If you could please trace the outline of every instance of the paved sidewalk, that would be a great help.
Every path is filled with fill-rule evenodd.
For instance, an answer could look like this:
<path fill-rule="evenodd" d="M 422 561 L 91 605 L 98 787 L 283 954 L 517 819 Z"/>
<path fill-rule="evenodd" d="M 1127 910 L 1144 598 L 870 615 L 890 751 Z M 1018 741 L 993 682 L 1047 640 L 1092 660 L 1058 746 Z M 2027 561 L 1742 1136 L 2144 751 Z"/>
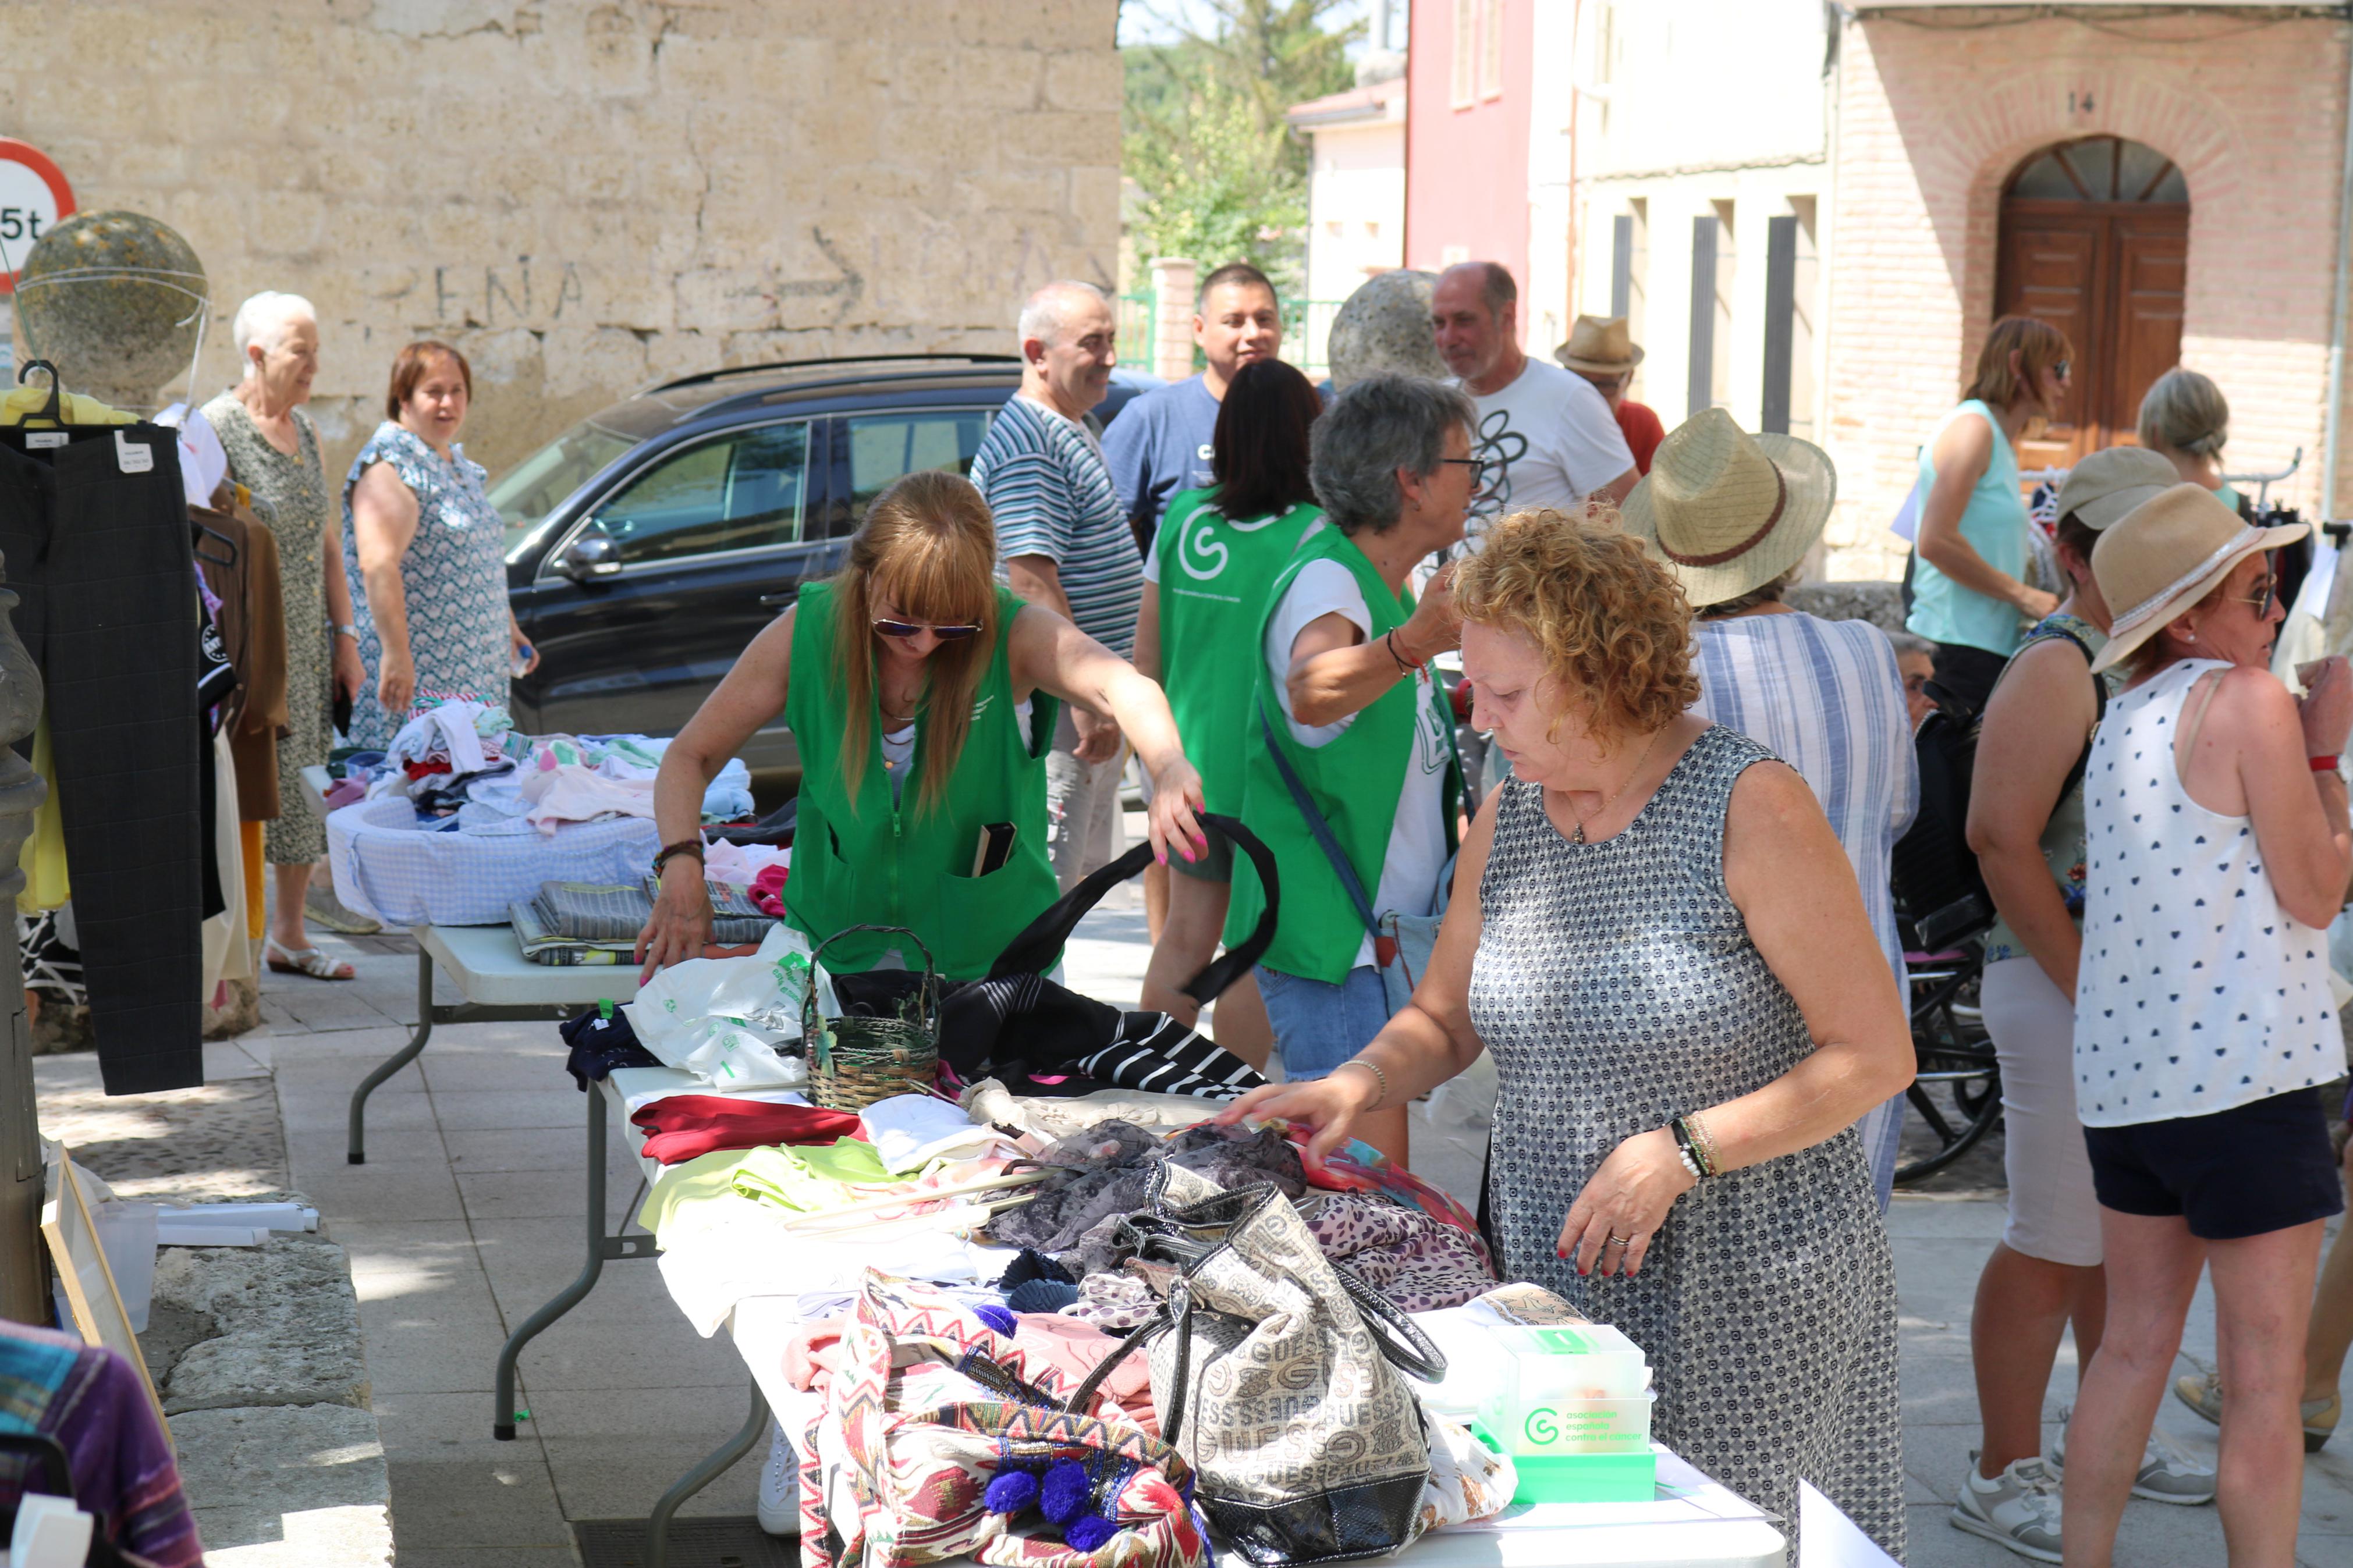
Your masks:
<path fill-rule="evenodd" d="M 533 1416 L 512 1444 L 490 1437 L 493 1360 L 507 1331 L 578 1272 L 583 1248 L 584 1100 L 562 1072 L 563 1047 L 550 1024 L 442 1026 L 418 1062 L 380 1089 L 370 1106 L 367 1166 L 344 1163 L 344 1109 L 349 1090 L 373 1064 L 405 1043 L 415 1008 L 414 950 L 406 938 L 318 939 L 360 966 L 361 979 L 341 986 L 272 975 L 264 995 L 269 1047 L 253 1054 L 273 1067 L 293 1183 L 319 1204 L 329 1233 L 349 1249 L 392 1484 L 394 1526 L 401 1568 L 569 1568 L 575 1520 L 643 1517 L 673 1479 L 741 1426 L 747 1377 L 725 1339 L 700 1340 L 679 1315 L 650 1263 L 611 1262 L 595 1293 L 524 1352 L 522 1402 Z M 1994 1566 L 2021 1561 L 1946 1522 L 1976 1432 L 1967 1325 L 1978 1272 L 2002 1221 L 1998 1194 L 1899 1197 L 1889 1221 L 1898 1271 L 1912 1564 Z M 1071 984 L 1103 1000 L 1133 1002 L 1146 957 L 1142 916 L 1131 908 L 1105 908 L 1082 924 L 1067 963 Z M 2353 1433 L 2307 1462 L 2301 1561 L 2317 1567 L 2353 1562 Z M 2224 1560 L 2216 1511 L 2135 1501 L 2126 1513 L 2118 1560 L 2137 1564 L 2208 1564 Z M 757 1453 L 691 1502 L 685 1516 L 749 1515 L 757 1493 Z M 1459 1137 L 1420 1144 L 1416 1166 L 1461 1194 L 1476 1186 L 1477 1151 Z M 2211 1297 L 2200 1292 L 2179 1370 L 2204 1370 L 2212 1356 Z M 2184 1447 L 2211 1456 L 2214 1431 L 2168 1399 L 2160 1423 Z M 608 1152 L 613 1223 L 626 1212 L 638 1179 L 617 1138 Z M 2063 1350 L 2049 1414 L 2073 1397 L 2073 1351 Z"/>

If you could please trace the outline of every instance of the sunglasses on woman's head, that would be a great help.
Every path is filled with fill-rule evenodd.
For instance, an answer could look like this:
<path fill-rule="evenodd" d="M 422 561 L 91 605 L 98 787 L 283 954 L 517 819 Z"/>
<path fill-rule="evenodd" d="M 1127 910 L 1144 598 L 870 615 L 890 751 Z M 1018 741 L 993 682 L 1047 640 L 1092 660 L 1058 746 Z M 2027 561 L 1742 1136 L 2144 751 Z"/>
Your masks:
<path fill-rule="evenodd" d="M 935 626 L 877 617 L 872 623 L 873 629 L 880 635 L 898 639 L 910 639 L 928 630 L 943 642 L 964 640 L 976 636 L 981 628 L 977 624 Z"/>

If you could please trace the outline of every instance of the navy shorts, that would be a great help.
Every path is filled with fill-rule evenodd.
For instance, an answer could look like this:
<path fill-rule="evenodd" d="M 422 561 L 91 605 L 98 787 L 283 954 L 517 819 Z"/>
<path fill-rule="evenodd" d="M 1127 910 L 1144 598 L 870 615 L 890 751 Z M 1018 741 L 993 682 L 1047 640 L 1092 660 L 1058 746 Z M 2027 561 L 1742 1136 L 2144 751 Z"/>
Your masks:
<path fill-rule="evenodd" d="M 2345 1204 L 2318 1089 L 2308 1087 L 2203 1116 L 2112 1127 L 2084 1127 L 2094 1190 L 2099 1205 L 2120 1213 L 2156 1217 L 2183 1216 L 2191 1235 L 2205 1240 L 2231 1240 L 2268 1233 L 2337 1215 Z"/>

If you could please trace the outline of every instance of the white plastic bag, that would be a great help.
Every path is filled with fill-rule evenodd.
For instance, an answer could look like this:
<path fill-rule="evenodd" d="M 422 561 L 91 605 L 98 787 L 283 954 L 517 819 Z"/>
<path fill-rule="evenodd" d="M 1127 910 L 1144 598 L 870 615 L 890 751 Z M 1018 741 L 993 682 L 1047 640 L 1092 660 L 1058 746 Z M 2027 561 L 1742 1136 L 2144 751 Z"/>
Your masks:
<path fill-rule="evenodd" d="M 696 1073 L 721 1088 L 793 1087 L 806 1081 L 806 1067 L 797 1059 L 788 1061 L 776 1047 L 799 1049 L 804 989 L 814 976 L 820 1012 L 835 1007 L 830 984 L 810 959 L 808 944 L 800 933 L 779 923 L 754 956 L 687 960 L 660 972 L 623 1008 L 643 1047 L 668 1066 Z"/>

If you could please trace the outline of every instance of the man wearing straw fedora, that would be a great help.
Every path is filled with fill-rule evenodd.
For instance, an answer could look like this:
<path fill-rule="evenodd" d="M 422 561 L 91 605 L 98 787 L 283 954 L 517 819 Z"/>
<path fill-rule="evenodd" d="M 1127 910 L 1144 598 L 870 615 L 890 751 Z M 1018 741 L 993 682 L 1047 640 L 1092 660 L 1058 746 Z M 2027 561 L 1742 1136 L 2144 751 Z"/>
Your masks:
<path fill-rule="evenodd" d="M 1627 396 L 1634 371 L 1645 355 L 1641 346 L 1632 342 L 1627 317 L 1578 316 L 1569 339 L 1556 349 L 1555 356 L 1563 366 L 1591 383 L 1603 395 L 1627 443 L 1639 474 L 1649 475 L 1655 452 L 1666 432 L 1656 411 Z"/>
<path fill-rule="evenodd" d="M 1702 689 L 1694 711 L 1757 740 L 1797 769 L 1814 793 L 1853 868 L 1874 931 L 1899 989 L 1905 974 L 1891 892 L 1891 852 L 1917 809 L 1918 777 L 1905 688 L 1894 648 L 1879 628 L 1862 621 L 1828 622 L 1784 605 L 1779 597 L 1824 526 L 1836 495 L 1836 471 L 1823 450 L 1793 437 L 1746 434 L 1724 410 L 1710 408 L 1683 424 L 1659 444 L 1653 468 L 1622 503 L 1622 523 L 1676 574 L 1694 611 L 1694 667 Z M 1891 1193 L 1904 1099 L 1898 1095 L 1868 1113 L 1859 1127 L 1882 1207 Z"/>

